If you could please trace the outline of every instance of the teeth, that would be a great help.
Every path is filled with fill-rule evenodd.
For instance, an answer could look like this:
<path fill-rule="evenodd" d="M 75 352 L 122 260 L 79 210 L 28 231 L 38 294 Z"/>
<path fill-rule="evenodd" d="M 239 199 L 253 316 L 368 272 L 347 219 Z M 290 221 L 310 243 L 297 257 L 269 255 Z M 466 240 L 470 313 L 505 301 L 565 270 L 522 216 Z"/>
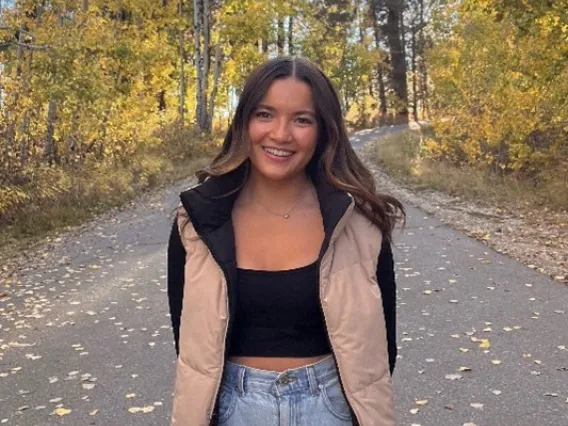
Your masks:
<path fill-rule="evenodd" d="M 291 152 L 277 149 L 269 148 L 264 148 L 265 150 L 266 151 L 272 155 L 278 156 L 281 157 L 288 157 L 292 155 L 293 153 Z"/>

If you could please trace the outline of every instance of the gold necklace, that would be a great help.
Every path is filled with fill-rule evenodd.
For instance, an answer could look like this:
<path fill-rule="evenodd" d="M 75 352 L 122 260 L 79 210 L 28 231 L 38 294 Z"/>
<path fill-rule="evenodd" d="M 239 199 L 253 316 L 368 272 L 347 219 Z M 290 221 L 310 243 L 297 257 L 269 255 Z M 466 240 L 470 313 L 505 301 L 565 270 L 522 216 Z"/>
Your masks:
<path fill-rule="evenodd" d="M 258 202 L 267 212 L 273 215 L 281 217 L 285 219 L 289 219 L 290 215 L 292 212 L 299 204 L 300 203 L 311 188 L 310 186 L 306 191 L 301 194 L 301 195 L 292 207 L 288 212 L 284 214 L 278 213 L 272 211 L 262 203 Z"/>

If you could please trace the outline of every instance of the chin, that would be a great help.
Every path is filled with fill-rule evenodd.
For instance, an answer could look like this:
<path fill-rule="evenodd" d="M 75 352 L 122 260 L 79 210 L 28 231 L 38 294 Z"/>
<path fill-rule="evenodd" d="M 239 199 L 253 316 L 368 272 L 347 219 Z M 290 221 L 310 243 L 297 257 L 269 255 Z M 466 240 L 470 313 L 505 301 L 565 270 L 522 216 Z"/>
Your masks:
<path fill-rule="evenodd" d="M 277 168 L 269 167 L 264 166 L 266 165 L 261 165 L 258 167 L 253 164 L 252 167 L 255 172 L 258 176 L 271 181 L 278 182 L 282 182 L 295 179 L 305 174 L 305 169 L 291 170 L 278 170 Z"/>

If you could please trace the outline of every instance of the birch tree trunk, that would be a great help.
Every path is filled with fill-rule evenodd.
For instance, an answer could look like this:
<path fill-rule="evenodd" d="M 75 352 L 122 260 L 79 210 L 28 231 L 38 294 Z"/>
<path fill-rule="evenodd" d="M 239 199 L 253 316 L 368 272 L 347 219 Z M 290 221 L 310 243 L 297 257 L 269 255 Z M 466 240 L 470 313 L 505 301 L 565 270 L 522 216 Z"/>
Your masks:
<path fill-rule="evenodd" d="M 185 124 L 185 96 L 186 92 L 185 83 L 186 82 L 185 75 L 185 50 L 184 45 L 185 39 L 184 34 L 185 32 L 183 27 L 179 31 L 179 59 L 180 63 L 179 92 L 179 104 L 178 111 L 182 128 Z M 181 21 L 183 17 L 183 0 L 179 0 L 178 9 L 178 13 L 180 17 Z"/>
<path fill-rule="evenodd" d="M 212 123 L 214 116 L 214 112 L 216 96 L 218 91 L 219 78 L 220 74 L 220 70 L 221 50 L 220 45 L 216 45 L 215 48 L 214 76 L 213 87 L 209 100 L 209 105 L 208 122 L 207 131 L 210 133 L 212 130 Z"/>
<path fill-rule="evenodd" d="M 210 13 L 209 0 L 203 0 L 203 6 L 202 15 L 203 21 L 203 25 L 202 29 L 203 35 L 202 64 L 202 76 L 201 80 L 202 88 L 201 90 L 202 96 L 201 110 L 202 108 L 201 117 L 200 130 L 207 132 L 209 127 L 209 118 L 207 109 L 208 101 L 207 103 L 209 82 L 210 56 L 210 28 L 209 19 Z"/>
<path fill-rule="evenodd" d="M 200 0 L 194 0 L 194 59 L 196 70 L 197 81 L 196 82 L 196 115 L 195 119 L 198 130 L 202 121 L 202 114 L 203 96 L 202 92 L 203 84 L 202 85 L 203 76 L 202 57 L 200 47 L 201 28 L 200 9 Z"/>

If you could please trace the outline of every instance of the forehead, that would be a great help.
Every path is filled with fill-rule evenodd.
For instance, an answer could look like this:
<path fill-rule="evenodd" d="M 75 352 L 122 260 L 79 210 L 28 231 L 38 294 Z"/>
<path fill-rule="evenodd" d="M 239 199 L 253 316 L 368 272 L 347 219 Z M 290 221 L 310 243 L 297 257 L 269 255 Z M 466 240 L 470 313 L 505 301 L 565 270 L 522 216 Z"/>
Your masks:
<path fill-rule="evenodd" d="M 287 78 L 274 81 L 270 86 L 267 92 L 261 101 L 261 104 L 280 110 L 314 110 L 314 106 L 312 96 L 312 90 L 308 84 L 294 78 Z"/>

